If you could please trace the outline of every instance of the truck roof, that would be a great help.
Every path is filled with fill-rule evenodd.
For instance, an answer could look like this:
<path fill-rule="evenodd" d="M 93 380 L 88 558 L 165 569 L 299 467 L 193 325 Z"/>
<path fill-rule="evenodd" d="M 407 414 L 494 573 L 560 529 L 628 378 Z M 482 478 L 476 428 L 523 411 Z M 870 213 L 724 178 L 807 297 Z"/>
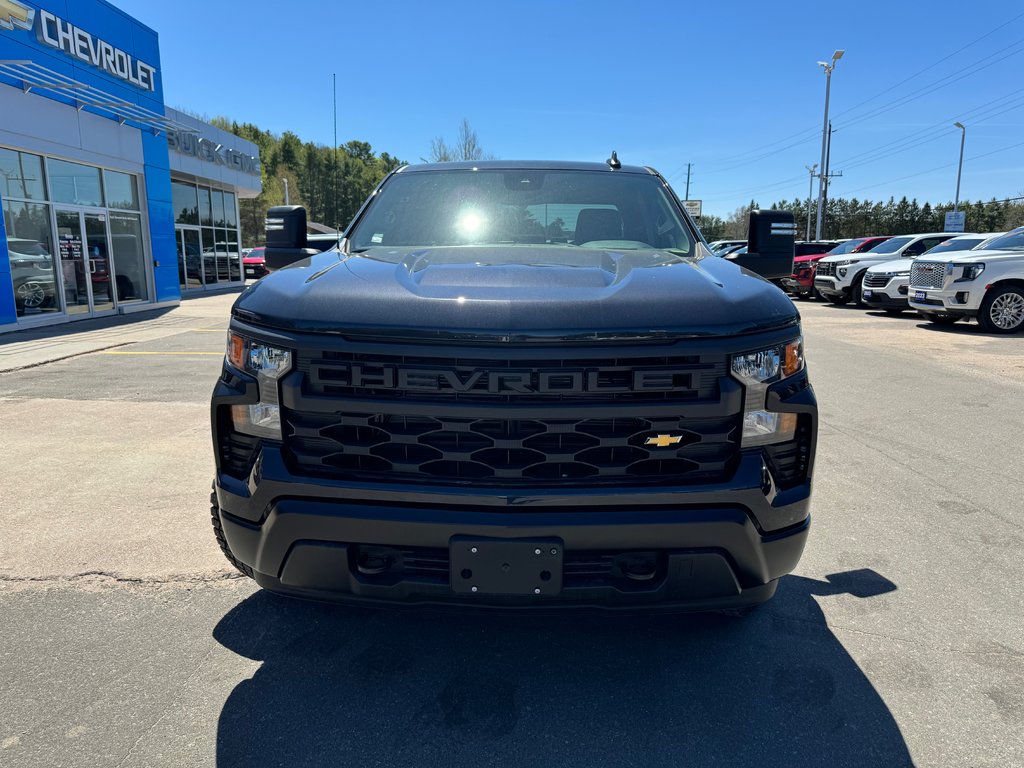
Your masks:
<path fill-rule="evenodd" d="M 409 165 L 399 169 L 400 173 L 423 172 L 446 170 L 574 170 L 581 171 L 610 171 L 611 169 L 607 162 L 556 161 L 548 160 L 526 161 L 520 160 L 489 160 L 485 161 L 465 161 Z M 654 175 L 654 170 L 641 166 L 632 166 L 623 164 L 621 168 L 615 169 L 615 173 L 628 173 Z"/>

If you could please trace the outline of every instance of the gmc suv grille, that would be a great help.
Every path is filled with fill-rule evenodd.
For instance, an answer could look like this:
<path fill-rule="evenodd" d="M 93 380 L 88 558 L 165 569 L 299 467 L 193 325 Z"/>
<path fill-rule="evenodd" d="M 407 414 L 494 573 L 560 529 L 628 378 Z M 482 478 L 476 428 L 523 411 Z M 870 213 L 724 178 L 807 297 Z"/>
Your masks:
<path fill-rule="evenodd" d="M 946 272 L 946 263 L 922 262 L 915 261 L 911 266 L 910 285 L 915 287 L 934 288 L 942 288 L 944 283 Z"/>

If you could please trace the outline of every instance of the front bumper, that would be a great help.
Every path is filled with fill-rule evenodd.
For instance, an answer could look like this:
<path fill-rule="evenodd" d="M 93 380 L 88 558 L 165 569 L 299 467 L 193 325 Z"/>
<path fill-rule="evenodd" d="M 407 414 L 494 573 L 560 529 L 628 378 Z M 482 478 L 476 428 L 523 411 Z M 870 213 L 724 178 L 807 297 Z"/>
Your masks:
<path fill-rule="evenodd" d="M 949 289 L 939 289 L 910 286 L 908 290 L 909 307 L 924 312 L 939 313 L 972 317 L 976 316 L 985 292 L 984 285 L 975 285 L 971 283 L 953 283 Z"/>
<path fill-rule="evenodd" d="M 850 286 L 842 284 L 834 277 L 829 276 L 821 277 L 816 276 L 814 280 L 814 286 L 820 293 L 828 298 L 848 297 L 850 293 Z"/>
<path fill-rule="evenodd" d="M 266 445 L 246 480 L 218 473 L 216 491 L 223 533 L 234 556 L 254 569 L 256 582 L 267 589 L 295 596 L 341 601 L 498 607 L 701 610 L 757 604 L 773 596 L 777 579 L 796 568 L 809 531 L 810 481 L 779 492 L 767 478 L 760 451 L 747 451 L 730 482 L 713 487 L 605 489 L 599 492 L 487 493 L 479 489 L 394 488 L 291 477 L 278 447 Z M 453 592 L 448 555 L 454 537 L 557 541 L 565 552 L 565 577 L 558 595 L 466 595 Z M 399 552 L 401 566 L 377 575 L 360 572 L 359 560 L 366 547 L 387 547 Z M 615 572 L 615 562 L 634 553 L 648 553 L 657 566 L 653 578 L 638 582 Z M 432 562 L 431 568 L 404 568 L 404 563 Z"/>

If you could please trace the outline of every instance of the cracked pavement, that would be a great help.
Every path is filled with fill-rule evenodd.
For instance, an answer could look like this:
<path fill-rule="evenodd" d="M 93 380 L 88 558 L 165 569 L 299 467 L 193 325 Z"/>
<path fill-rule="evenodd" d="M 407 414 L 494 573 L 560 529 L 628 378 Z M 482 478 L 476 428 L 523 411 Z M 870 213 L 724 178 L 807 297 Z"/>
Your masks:
<path fill-rule="evenodd" d="M 151 320 L 71 333 L 64 346 L 32 337 L 0 339 L 0 422 L 4 425 L 0 490 L 0 767 L 297 766 L 301 765 L 614 766 L 1024 766 L 1024 630 L 1021 448 L 1024 444 L 1024 336 L 990 338 L 969 324 L 934 330 L 916 319 L 802 302 L 808 360 L 822 415 L 811 540 L 797 572 L 782 581 L 776 599 L 745 620 L 705 616 L 647 618 L 487 616 L 358 610 L 283 600 L 258 591 L 224 562 L 209 527 L 208 496 L 212 468 L 207 399 L 218 372 L 230 295 L 195 298 Z"/>

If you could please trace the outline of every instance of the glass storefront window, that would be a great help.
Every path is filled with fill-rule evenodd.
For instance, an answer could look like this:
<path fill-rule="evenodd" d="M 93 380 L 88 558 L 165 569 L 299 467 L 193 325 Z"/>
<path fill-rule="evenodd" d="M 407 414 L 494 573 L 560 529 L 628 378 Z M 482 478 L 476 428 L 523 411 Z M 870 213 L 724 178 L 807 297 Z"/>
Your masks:
<path fill-rule="evenodd" d="M 48 158 L 47 162 L 50 182 L 51 198 L 53 202 L 99 207 L 103 206 L 102 184 L 99 168 Z"/>
<path fill-rule="evenodd" d="M 236 229 L 227 230 L 228 243 L 227 247 L 229 263 L 230 277 L 231 281 L 237 281 L 242 279 L 241 263 L 241 255 L 239 249 L 238 234 Z"/>
<path fill-rule="evenodd" d="M 214 226 L 221 227 L 225 227 L 224 198 L 223 192 L 219 190 L 212 190 L 213 214 Z"/>
<path fill-rule="evenodd" d="M 236 206 L 236 197 L 234 193 L 228 192 L 224 192 L 224 201 L 226 226 L 234 228 L 238 226 L 238 222 Z"/>
<path fill-rule="evenodd" d="M 0 148 L 0 196 L 7 198 L 21 198 L 33 200 L 45 200 L 45 188 L 42 161 L 40 156 Z"/>
<path fill-rule="evenodd" d="M 108 170 L 104 172 L 104 179 L 107 203 L 107 207 L 139 211 L 139 200 L 136 177 L 132 175 Z"/>
<path fill-rule="evenodd" d="M 176 181 L 172 181 L 172 202 L 176 223 L 197 225 L 199 216 L 198 208 L 197 191 L 195 185 Z"/>
<path fill-rule="evenodd" d="M 147 264 L 145 260 L 140 216 L 113 212 L 109 215 L 111 243 L 117 298 L 120 303 L 145 300 L 148 296 Z"/>
<path fill-rule="evenodd" d="M 214 230 L 210 228 L 202 228 L 202 259 L 203 281 L 205 285 L 214 284 L 218 282 Z"/>
<path fill-rule="evenodd" d="M 61 311 L 57 288 L 52 231 L 48 205 L 3 201 L 3 213 L 8 242 L 8 252 L 15 299 L 17 318 Z"/>
<path fill-rule="evenodd" d="M 211 204 L 211 200 L 210 189 L 201 187 L 198 189 L 199 197 L 200 223 L 204 226 L 213 226 L 213 218 Z"/>
<path fill-rule="evenodd" d="M 243 280 L 239 242 L 237 200 L 235 193 L 182 181 L 171 181 L 174 188 L 174 209 L 179 213 L 187 208 L 191 213 L 193 204 L 195 216 L 190 213 L 187 221 L 178 215 L 178 225 L 199 224 L 201 229 L 192 230 L 185 226 L 178 226 L 179 284 L 185 289 L 194 289 L 223 282 L 238 282 Z"/>

